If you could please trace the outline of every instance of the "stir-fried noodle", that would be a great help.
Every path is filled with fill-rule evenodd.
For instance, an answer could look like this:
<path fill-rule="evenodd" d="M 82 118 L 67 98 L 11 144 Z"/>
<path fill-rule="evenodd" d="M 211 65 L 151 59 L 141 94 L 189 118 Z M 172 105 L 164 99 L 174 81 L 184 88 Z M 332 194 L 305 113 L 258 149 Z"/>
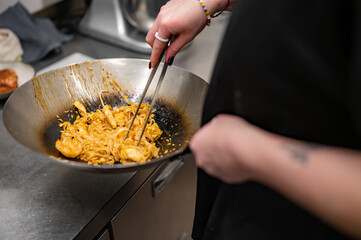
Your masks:
<path fill-rule="evenodd" d="M 70 122 L 61 122 L 59 126 L 63 129 L 61 134 L 61 138 L 57 140 L 55 145 L 57 150 L 61 152 L 64 156 L 71 158 L 77 158 L 90 164 L 105 164 L 124 163 L 143 163 L 159 156 L 159 149 L 154 142 L 162 135 L 162 131 L 154 120 L 154 114 L 152 113 L 147 124 L 144 134 L 138 145 L 138 141 L 150 107 L 148 103 L 142 104 L 127 138 L 124 140 L 127 131 L 131 120 L 139 103 L 136 102 L 132 103 L 126 100 L 129 106 L 113 107 L 109 105 L 104 105 L 101 95 L 102 91 L 100 94 L 100 99 L 102 103 L 102 110 L 99 109 L 94 112 L 87 112 L 83 104 L 76 100 L 73 105 L 77 108 L 80 115 L 76 119 L 72 125 Z"/>

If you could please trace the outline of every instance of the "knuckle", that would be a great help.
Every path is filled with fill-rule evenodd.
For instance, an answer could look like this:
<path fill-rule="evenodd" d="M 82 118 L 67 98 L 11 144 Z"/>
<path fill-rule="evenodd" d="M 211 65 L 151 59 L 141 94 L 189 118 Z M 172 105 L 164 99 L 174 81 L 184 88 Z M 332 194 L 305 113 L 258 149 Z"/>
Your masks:
<path fill-rule="evenodd" d="M 153 47 L 153 52 L 154 50 L 157 51 L 161 51 L 162 49 L 162 47 L 158 44 L 154 44 Z"/>
<path fill-rule="evenodd" d="M 176 55 L 177 54 L 179 53 L 181 49 L 177 47 L 173 47 L 173 51 Z"/>
<path fill-rule="evenodd" d="M 148 44 L 151 45 L 151 37 L 147 35 L 145 39 Z"/>
<path fill-rule="evenodd" d="M 160 11 L 160 15 L 164 10 L 165 12 L 166 6 L 166 5 L 162 5 L 164 6 L 161 6 Z"/>

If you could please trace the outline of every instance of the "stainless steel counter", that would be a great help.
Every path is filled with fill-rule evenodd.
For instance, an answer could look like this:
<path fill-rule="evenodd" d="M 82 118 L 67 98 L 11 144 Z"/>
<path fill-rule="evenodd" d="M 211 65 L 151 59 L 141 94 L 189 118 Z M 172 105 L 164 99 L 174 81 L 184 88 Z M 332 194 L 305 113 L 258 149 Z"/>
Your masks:
<path fill-rule="evenodd" d="M 154 171 L 156 167 L 136 172 L 117 174 L 98 174 L 71 169 L 58 165 L 35 153 L 16 142 L 5 129 L 2 117 L 5 102 L 3 99 L 0 103 L 0 239 L 54 239 L 93 238 L 108 222 L 119 209 L 119 208 L 149 175 Z M 174 64 L 194 73 L 209 81 L 221 38 L 223 34 L 224 27 L 227 21 L 227 16 L 213 21 L 212 26 L 206 28 L 204 32 L 195 39 L 193 43 L 176 57 Z M 37 71 L 75 52 L 79 52 L 94 58 L 149 58 L 149 56 L 139 54 L 76 34 L 74 40 L 64 46 L 62 52 L 55 54 L 33 64 Z"/>

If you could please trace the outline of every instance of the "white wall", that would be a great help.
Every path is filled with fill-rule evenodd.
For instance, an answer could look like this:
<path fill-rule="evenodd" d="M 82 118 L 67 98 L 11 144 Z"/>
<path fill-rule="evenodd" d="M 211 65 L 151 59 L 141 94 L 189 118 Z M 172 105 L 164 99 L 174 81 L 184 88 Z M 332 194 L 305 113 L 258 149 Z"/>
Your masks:
<path fill-rule="evenodd" d="M 7 9 L 9 7 L 15 4 L 20 1 L 30 13 L 33 13 L 38 11 L 44 8 L 57 2 L 62 1 L 60 0 L 0 0 L 0 13 Z"/>

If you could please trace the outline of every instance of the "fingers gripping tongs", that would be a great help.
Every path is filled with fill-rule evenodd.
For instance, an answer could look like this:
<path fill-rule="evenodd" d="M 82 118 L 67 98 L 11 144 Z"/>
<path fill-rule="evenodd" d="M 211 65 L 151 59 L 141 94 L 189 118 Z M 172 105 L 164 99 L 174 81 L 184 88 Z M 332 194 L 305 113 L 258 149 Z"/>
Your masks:
<path fill-rule="evenodd" d="M 172 40 L 171 36 L 170 39 L 164 48 L 161 54 L 157 63 L 152 70 L 145 87 L 141 96 L 141 98 L 138 105 L 130 124 L 126 134 L 124 138 L 124 140 L 126 140 L 132 127 L 141 105 L 149 87 L 154 77 L 156 72 L 165 52 Z M 151 103 L 150 108 L 148 113 L 140 136 L 138 140 L 137 145 L 139 145 L 145 130 L 147 124 L 155 102 L 156 97 L 163 81 L 168 65 L 164 62 L 162 71 L 155 90 L 153 94 Z"/>

